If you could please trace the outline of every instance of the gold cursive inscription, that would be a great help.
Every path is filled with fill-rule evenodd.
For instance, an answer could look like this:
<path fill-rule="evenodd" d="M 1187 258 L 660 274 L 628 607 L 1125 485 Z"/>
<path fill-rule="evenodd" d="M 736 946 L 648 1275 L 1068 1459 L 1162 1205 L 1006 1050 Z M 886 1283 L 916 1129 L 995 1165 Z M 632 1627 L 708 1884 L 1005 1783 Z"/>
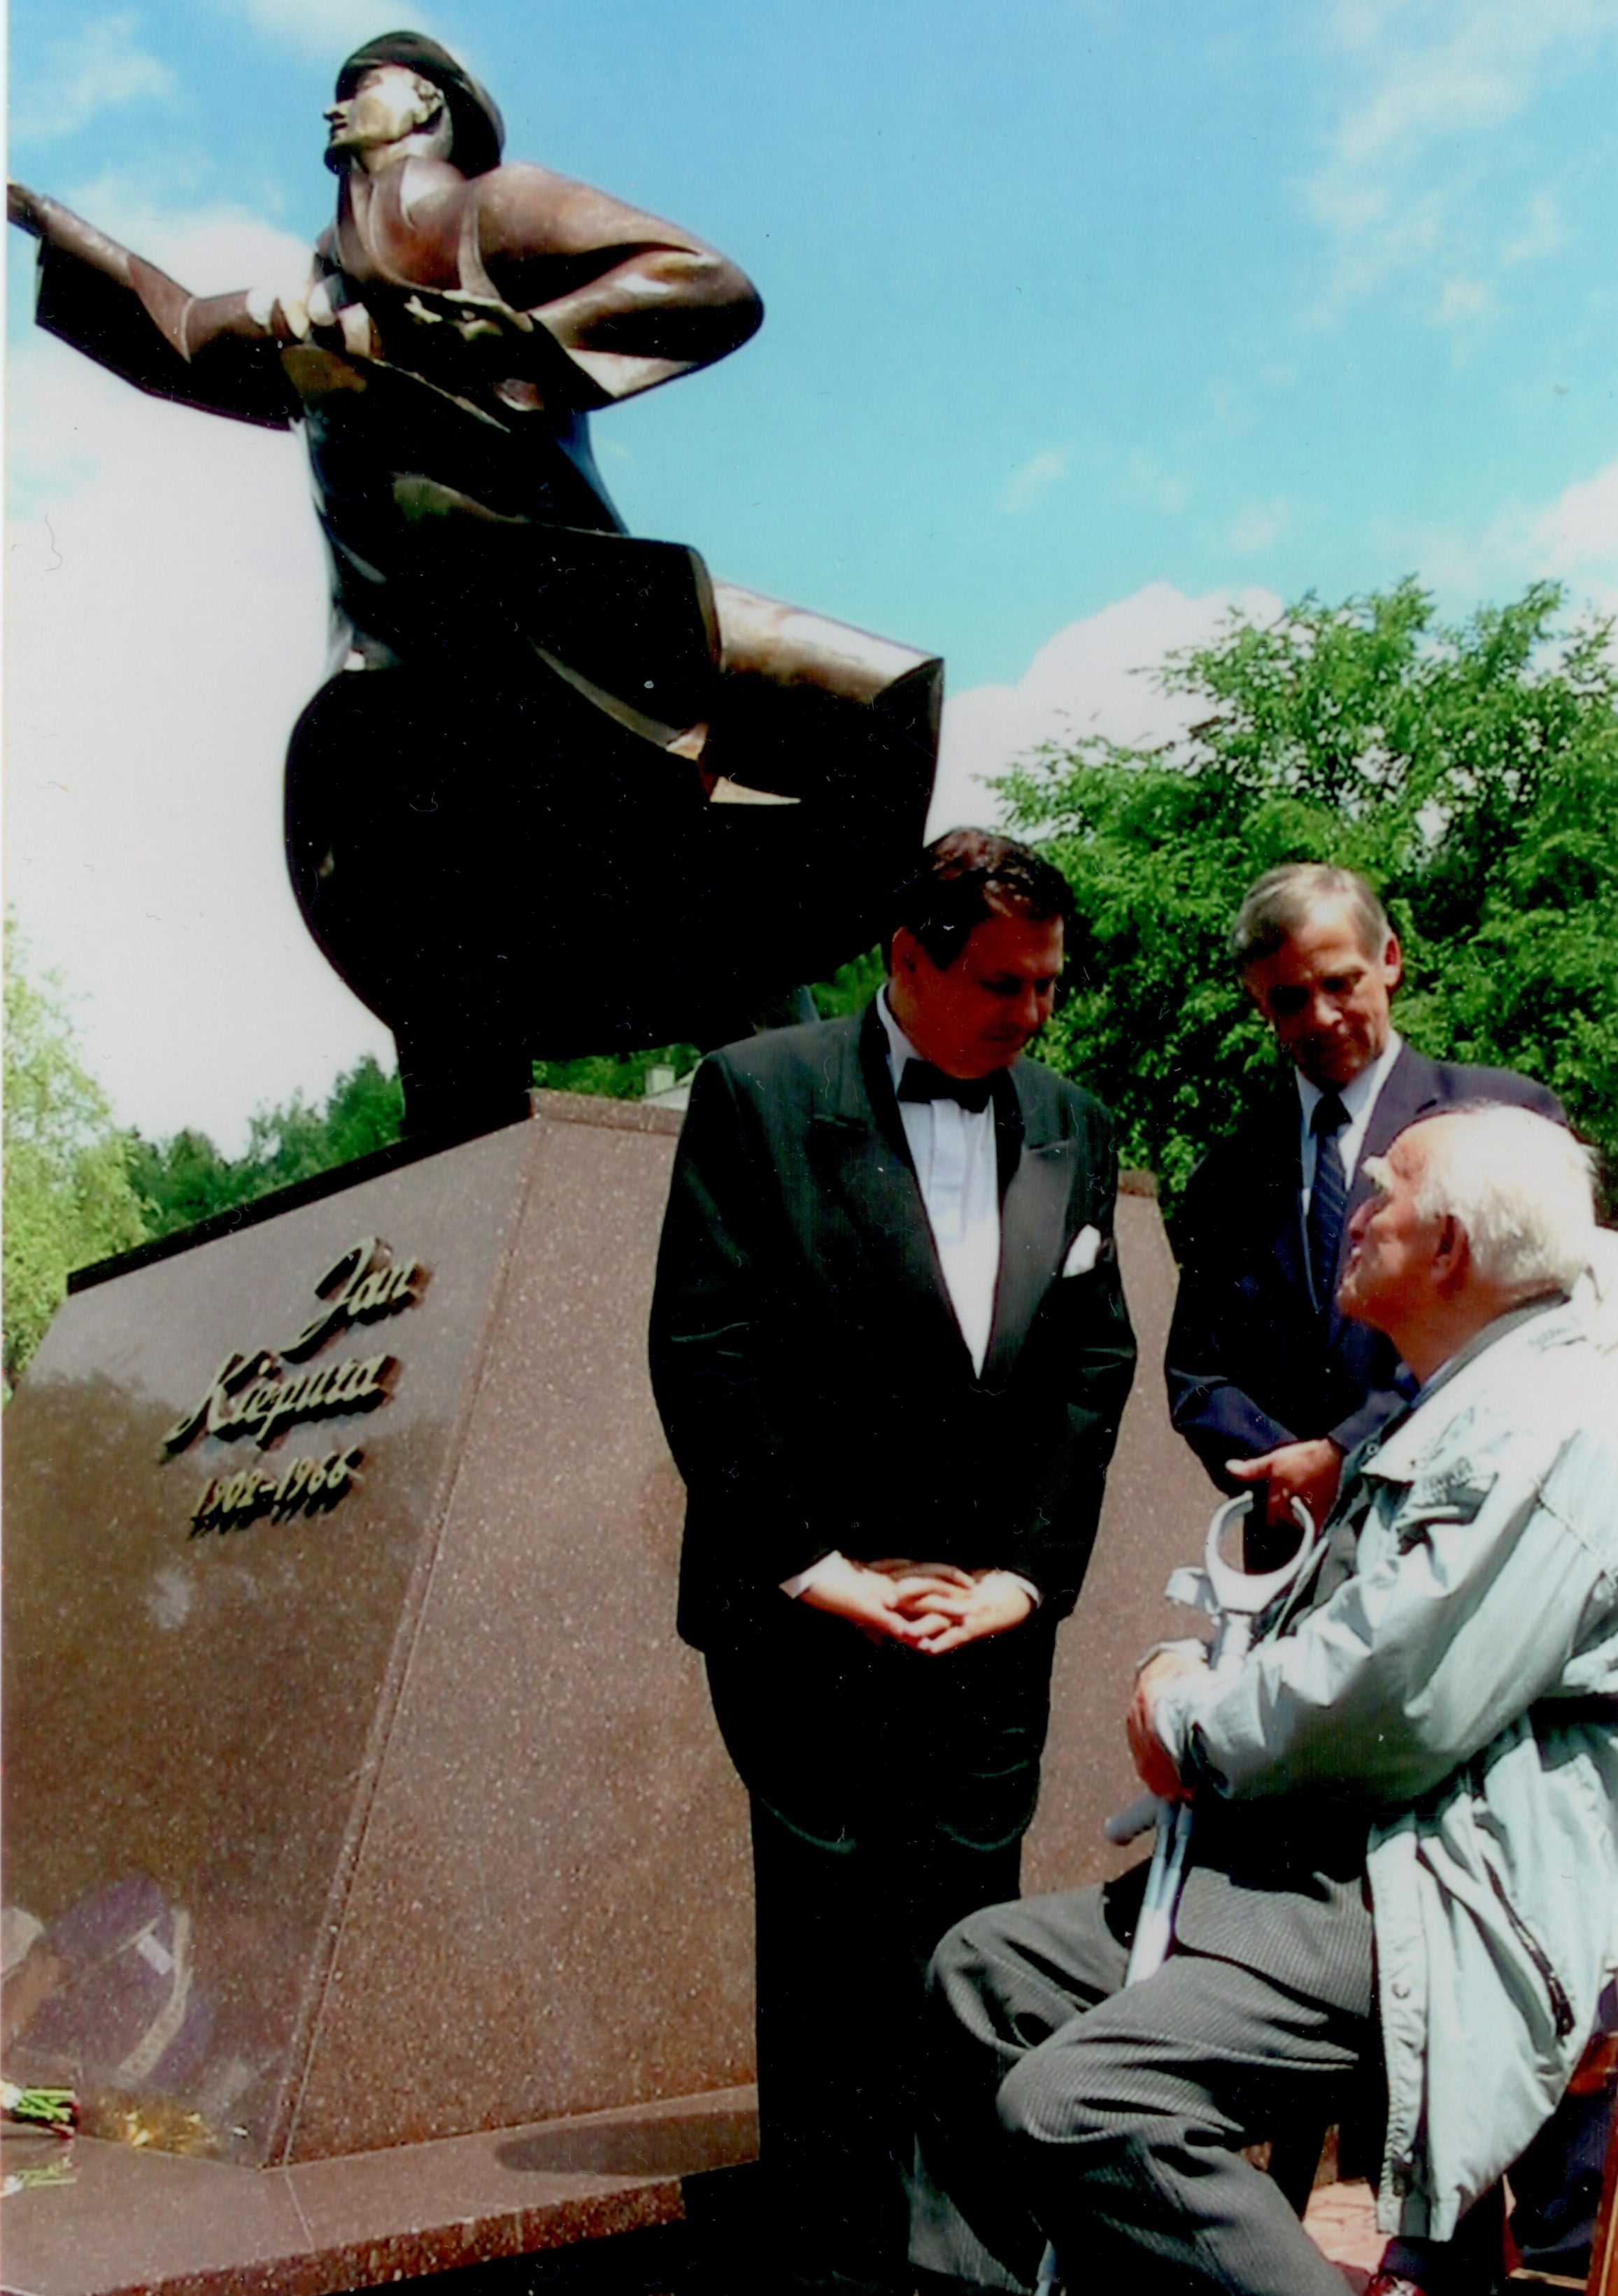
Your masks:
<path fill-rule="evenodd" d="M 255 1466 L 209 1481 L 192 1513 L 190 1536 L 194 1538 L 214 1529 L 221 1533 L 244 1527 L 266 1513 L 283 1520 L 300 1510 L 311 1513 L 334 1505 L 347 1492 L 362 1463 L 363 1452 L 356 1447 L 324 1456 L 297 1458 L 278 1479 Z"/>
<path fill-rule="evenodd" d="M 196 1405 L 170 1428 L 161 1440 L 162 1457 L 173 1459 L 203 1432 L 226 1441 L 250 1435 L 264 1449 L 291 1427 L 314 1419 L 368 1410 L 387 1398 L 397 1362 L 388 1354 L 329 1364 L 287 1377 L 283 1365 L 304 1363 L 340 1332 L 401 1312 L 418 1302 L 430 1274 L 418 1259 L 392 1260 L 380 1239 L 364 1236 L 341 1255 L 317 1281 L 314 1291 L 325 1303 L 318 1315 L 277 1351 L 264 1348 L 228 1353 L 218 1365 Z"/>
<path fill-rule="evenodd" d="M 418 1260 L 382 1263 L 379 1240 L 366 1237 L 349 1247 L 315 1284 L 316 1296 L 328 1301 L 326 1308 L 279 1351 L 287 1361 L 301 1361 L 316 1352 L 328 1338 L 354 1324 L 373 1321 L 417 1303 L 428 1273 Z"/>
<path fill-rule="evenodd" d="M 386 1399 L 396 1360 L 388 1354 L 328 1364 L 287 1380 L 273 1357 L 260 1350 L 249 1357 L 233 1353 L 224 1359 L 196 1406 L 169 1431 L 161 1443 L 165 1457 L 173 1458 L 203 1431 L 226 1441 L 251 1435 L 261 1450 L 290 1427 L 313 1419 L 366 1410 Z"/>

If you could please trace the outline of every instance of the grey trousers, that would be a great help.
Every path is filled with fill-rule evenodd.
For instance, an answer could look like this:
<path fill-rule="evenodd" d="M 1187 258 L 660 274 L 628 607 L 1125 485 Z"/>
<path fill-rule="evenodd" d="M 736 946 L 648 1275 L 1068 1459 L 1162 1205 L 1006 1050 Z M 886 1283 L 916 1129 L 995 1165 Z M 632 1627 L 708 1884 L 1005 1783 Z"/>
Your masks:
<path fill-rule="evenodd" d="M 932 2182 L 948 2199 L 918 2214 L 911 2235 L 914 2263 L 945 2278 L 994 2288 L 1031 2288 L 1046 2239 L 1054 2243 L 1072 2290 L 1127 2288 L 1132 2296 L 1244 2292 L 1246 2296 L 1343 2296 L 1343 2275 L 1317 2251 L 1277 2184 L 1246 2162 L 1239 2148 L 1309 2120 L 1323 2129 L 1352 2097 L 1362 2062 L 1377 2044 L 1371 2018 L 1309 1997 L 1233 1961 L 1179 1950 L 1155 1976 L 1125 1991 L 1122 1984 L 1142 1877 L 1139 1869 L 1115 1885 L 990 1908 L 959 1923 L 941 1943 L 930 1972 L 922 2148 Z"/>

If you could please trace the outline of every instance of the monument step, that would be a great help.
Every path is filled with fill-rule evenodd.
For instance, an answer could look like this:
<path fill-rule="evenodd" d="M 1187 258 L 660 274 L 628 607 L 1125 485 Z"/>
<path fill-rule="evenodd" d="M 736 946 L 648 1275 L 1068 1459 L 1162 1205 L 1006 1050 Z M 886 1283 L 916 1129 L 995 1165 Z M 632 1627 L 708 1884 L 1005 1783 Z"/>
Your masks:
<path fill-rule="evenodd" d="M 3 2274 L 4 2296 L 323 2296 L 564 2250 L 687 2222 L 685 2179 L 752 2161 L 757 2152 L 756 2091 L 750 2087 L 272 2169 L 254 2169 L 92 2139 L 7 2134 L 2 2149 L 8 2200 Z"/>

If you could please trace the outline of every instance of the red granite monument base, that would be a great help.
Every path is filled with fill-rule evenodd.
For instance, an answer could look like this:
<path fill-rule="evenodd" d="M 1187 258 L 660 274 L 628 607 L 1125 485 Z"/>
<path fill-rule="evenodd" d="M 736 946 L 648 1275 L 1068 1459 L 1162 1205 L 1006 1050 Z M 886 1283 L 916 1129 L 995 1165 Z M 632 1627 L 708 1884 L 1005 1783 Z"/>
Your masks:
<path fill-rule="evenodd" d="M 530 1120 L 438 1152 L 391 1151 L 82 1278 L 7 1411 L 5 2071 L 12 2079 L 70 2079 L 86 2098 L 86 2135 L 69 2146 L 7 2138 L 6 2290 L 344 2288 L 662 2219 L 686 2177 L 751 2150 L 752 1917 L 745 1803 L 711 1726 L 700 1660 L 672 1631 L 682 1495 L 648 1391 L 643 1334 L 678 1116 L 658 1109 L 538 1094 Z M 1024 1886 L 1051 1889 L 1117 1868 L 1099 1821 L 1133 1792 L 1120 1721 L 1133 1655 L 1170 1627 L 1163 1577 L 1196 1551 L 1212 1494 L 1165 1423 L 1157 1370 L 1174 1277 L 1154 1200 L 1138 1189 L 1121 1200 L 1120 1249 L 1142 1354 L 1088 1593 L 1061 1639 L 1049 1759 Z"/>
<path fill-rule="evenodd" d="M 9 2136 L 1 2145 L 7 2185 L 4 2276 L 7 2296 L 323 2296 L 683 2223 L 687 2177 L 752 2161 L 758 2146 L 754 2091 L 744 2087 L 690 2100 L 393 2147 L 373 2152 L 258 2171 L 94 2139 Z"/>

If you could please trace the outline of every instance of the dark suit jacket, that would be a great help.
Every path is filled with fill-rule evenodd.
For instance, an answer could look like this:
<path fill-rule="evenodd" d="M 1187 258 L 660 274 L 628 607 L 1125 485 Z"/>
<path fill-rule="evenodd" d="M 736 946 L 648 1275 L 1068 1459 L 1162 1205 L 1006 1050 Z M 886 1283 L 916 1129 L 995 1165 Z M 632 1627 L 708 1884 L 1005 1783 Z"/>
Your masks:
<path fill-rule="evenodd" d="M 887 1069 L 885 1038 L 875 1007 L 854 1018 L 768 1034 L 714 1054 L 698 1070 L 673 1177 L 652 1314 L 651 1361 L 657 1401 L 688 1493 L 679 1631 L 702 1648 L 746 1637 L 784 1602 L 778 1586 L 834 1548 L 865 1561 L 892 1555 L 1015 1569 L 1040 1587 L 1052 1619 L 1072 1608 L 1087 1563 L 1135 1353 L 1112 1239 L 1116 1166 L 1111 1117 L 1092 1097 L 1027 1059 L 1015 1062 L 998 1118 L 1003 1193 L 1000 1275 L 990 1347 L 979 1378 L 950 1308 Z M 1069 1247 L 1088 1224 L 1105 1240 L 1089 1274 L 1060 1275 Z"/>
<path fill-rule="evenodd" d="M 1347 1452 L 1377 1429 L 1414 1393 L 1414 1384 L 1385 1336 L 1343 1316 L 1334 1303 L 1320 1316 L 1310 1302 L 1301 1209 L 1300 1106 L 1291 1077 L 1281 1092 L 1198 1166 L 1169 1231 L 1181 1275 L 1165 1360 L 1171 1418 L 1221 1488 L 1239 1488 L 1222 1471 L 1227 1458 L 1256 1456 L 1288 1441 L 1329 1435 Z M 1348 1256 L 1348 1220 L 1371 1190 L 1364 1166 L 1417 1118 L 1467 1102 L 1490 1101 L 1522 1105 L 1562 1121 L 1561 1105 L 1547 1089 L 1509 1071 L 1436 1062 L 1405 1046 L 1376 1103 L 1348 1201 L 1336 1277 Z"/>

